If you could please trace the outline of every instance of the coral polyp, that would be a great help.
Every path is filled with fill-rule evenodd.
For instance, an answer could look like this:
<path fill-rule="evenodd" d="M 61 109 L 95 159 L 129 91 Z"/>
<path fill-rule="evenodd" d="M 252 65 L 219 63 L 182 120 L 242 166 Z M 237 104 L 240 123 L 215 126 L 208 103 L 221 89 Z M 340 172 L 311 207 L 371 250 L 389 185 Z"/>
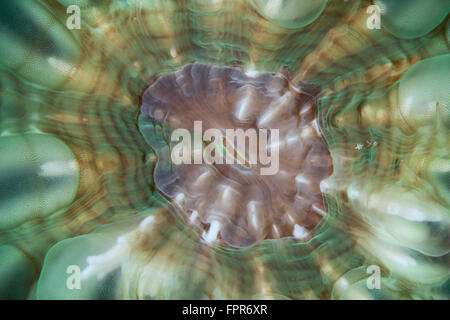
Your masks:
<path fill-rule="evenodd" d="M 40 0 L 26 1 L 2 0 L 0 8 L 0 299 L 449 299 L 450 157 L 450 81 L 449 2 L 445 0 L 354 0 L 97 0 Z"/>

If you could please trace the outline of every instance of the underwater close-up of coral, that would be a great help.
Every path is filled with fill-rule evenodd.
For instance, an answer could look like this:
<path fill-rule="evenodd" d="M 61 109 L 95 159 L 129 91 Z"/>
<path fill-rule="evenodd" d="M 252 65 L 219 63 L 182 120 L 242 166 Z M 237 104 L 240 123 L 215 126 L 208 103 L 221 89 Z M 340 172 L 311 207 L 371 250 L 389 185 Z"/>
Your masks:
<path fill-rule="evenodd" d="M 1 0 L 0 5 L 0 299 L 83 300 L 164 300 L 450 300 L 450 25 L 448 0 Z"/>

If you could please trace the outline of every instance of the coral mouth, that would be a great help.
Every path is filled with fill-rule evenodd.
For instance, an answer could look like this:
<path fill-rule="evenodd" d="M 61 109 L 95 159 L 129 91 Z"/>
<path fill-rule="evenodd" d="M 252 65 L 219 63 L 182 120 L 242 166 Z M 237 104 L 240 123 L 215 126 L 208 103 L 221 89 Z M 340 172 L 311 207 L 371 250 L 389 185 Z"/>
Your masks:
<path fill-rule="evenodd" d="M 237 68 L 212 66 L 196 63 L 187 65 L 178 71 L 162 76 L 145 91 L 142 97 L 141 113 L 139 121 L 141 132 L 159 157 L 154 174 L 155 186 L 169 201 L 177 207 L 187 224 L 197 229 L 206 243 L 237 248 L 249 247 L 267 239 L 291 237 L 304 241 L 310 238 L 314 229 L 327 211 L 319 184 L 332 173 L 332 161 L 327 147 L 321 136 L 316 117 L 316 98 L 319 92 L 318 88 L 305 86 L 297 89 L 281 74 L 265 74 L 249 75 Z M 233 142 L 224 136 L 218 140 L 224 154 L 234 159 L 237 163 L 203 162 L 174 164 L 172 156 L 177 147 L 171 138 L 176 130 L 183 129 L 196 134 L 201 134 L 195 126 L 196 122 L 201 124 L 206 133 L 210 130 L 221 133 L 236 130 L 246 134 L 246 148 L 239 154 Z M 269 175 L 262 174 L 264 165 L 257 161 L 249 161 L 261 155 L 263 141 L 267 142 L 266 148 L 272 156 L 279 154 L 277 168 Z M 272 133 L 267 141 L 256 134 L 257 130 Z M 190 154 L 187 159 L 195 158 L 195 150 L 189 147 Z M 252 149 L 252 141 L 258 145 Z"/>

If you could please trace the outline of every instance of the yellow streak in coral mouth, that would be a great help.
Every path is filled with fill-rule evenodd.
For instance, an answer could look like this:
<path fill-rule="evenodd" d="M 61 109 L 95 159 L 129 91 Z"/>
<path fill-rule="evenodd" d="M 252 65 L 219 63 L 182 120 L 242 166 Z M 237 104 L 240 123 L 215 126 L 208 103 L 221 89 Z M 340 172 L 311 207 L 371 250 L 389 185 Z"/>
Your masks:
<path fill-rule="evenodd" d="M 227 154 L 237 161 L 238 164 L 248 169 L 251 169 L 251 165 L 249 161 L 235 149 L 232 143 L 228 140 L 226 136 L 222 136 L 221 146 L 220 147 L 225 150 Z"/>

